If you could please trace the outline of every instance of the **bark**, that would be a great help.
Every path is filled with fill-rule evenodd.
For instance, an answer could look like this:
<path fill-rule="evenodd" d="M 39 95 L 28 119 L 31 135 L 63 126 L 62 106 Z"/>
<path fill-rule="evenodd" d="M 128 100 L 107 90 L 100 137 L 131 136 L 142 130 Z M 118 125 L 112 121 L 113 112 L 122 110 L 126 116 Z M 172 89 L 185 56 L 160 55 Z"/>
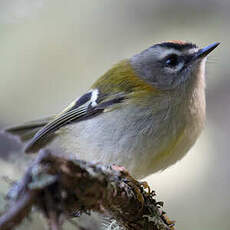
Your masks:
<path fill-rule="evenodd" d="M 83 213 L 88 213 L 92 211 L 98 212 L 115 220 L 121 228 L 129 230 L 167 230 L 174 229 L 173 222 L 168 219 L 162 209 L 162 202 L 156 202 L 155 192 L 145 191 L 146 184 L 140 183 L 131 177 L 127 171 L 123 168 L 118 166 L 106 166 L 99 164 L 95 164 L 75 159 L 70 159 L 50 153 L 48 150 L 42 150 L 33 164 L 27 171 L 22 179 L 13 190 L 16 191 L 16 197 L 10 199 L 9 208 L 4 212 L 0 218 L 0 230 L 7 230 L 12 229 L 19 225 L 23 219 L 29 215 L 32 207 L 37 207 L 39 211 L 43 213 L 47 219 L 50 229 L 55 230 L 61 230 L 64 220 L 75 218 Z"/>

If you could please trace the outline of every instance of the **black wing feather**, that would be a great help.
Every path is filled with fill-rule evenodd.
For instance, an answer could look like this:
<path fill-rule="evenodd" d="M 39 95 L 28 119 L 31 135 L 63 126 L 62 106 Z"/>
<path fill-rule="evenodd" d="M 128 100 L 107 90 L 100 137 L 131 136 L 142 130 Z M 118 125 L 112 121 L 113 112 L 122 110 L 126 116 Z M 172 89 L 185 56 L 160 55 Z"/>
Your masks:
<path fill-rule="evenodd" d="M 121 103 L 124 99 L 125 99 L 123 95 L 115 95 L 112 97 L 108 97 L 111 99 L 107 100 L 103 100 L 107 97 L 100 95 L 99 94 L 97 100 L 97 104 L 96 101 L 92 101 L 92 92 L 89 92 L 84 95 L 80 98 L 74 103 L 72 103 L 70 107 L 65 110 L 64 111 L 64 112 L 57 116 L 36 133 L 32 139 L 28 144 L 25 149 L 26 152 L 31 152 L 36 144 L 41 140 L 48 136 L 48 135 L 52 134 L 60 128 L 73 122 L 77 122 L 85 119 L 89 119 L 101 113 L 107 108 L 115 104 Z M 100 97 L 100 101 L 98 100 Z M 92 103 L 94 102 L 95 104 Z"/>

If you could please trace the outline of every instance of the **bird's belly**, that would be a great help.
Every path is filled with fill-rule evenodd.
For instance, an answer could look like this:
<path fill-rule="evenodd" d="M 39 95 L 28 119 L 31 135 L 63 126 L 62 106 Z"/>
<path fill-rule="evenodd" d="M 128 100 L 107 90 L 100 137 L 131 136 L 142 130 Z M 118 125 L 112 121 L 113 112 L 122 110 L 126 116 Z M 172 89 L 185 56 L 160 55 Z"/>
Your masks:
<path fill-rule="evenodd" d="M 136 129 L 135 124 L 130 121 L 126 121 L 115 114 L 113 114 L 113 118 L 109 118 L 101 116 L 66 126 L 65 128 L 60 129 L 60 133 L 52 143 L 52 146 L 59 151 L 69 154 L 75 154 L 80 159 L 107 164 L 116 164 L 124 166 L 133 175 L 139 174 L 137 171 L 144 167 L 146 160 L 148 159 L 149 153 L 155 154 L 155 142 L 152 133 L 147 133 L 142 129 Z"/>
<path fill-rule="evenodd" d="M 141 178 L 159 170 L 167 168 L 170 165 L 181 159 L 195 141 L 197 137 L 198 133 L 192 134 L 193 130 L 189 130 L 183 122 L 171 124 L 170 121 L 163 121 L 158 118 L 153 116 L 146 120 L 141 120 L 136 117 L 129 114 L 129 119 L 126 118 L 123 113 L 113 111 L 113 113 L 106 113 L 98 116 L 91 119 L 72 124 L 60 129 L 61 135 L 58 135 L 56 139 L 52 145 L 67 154 L 75 154 L 80 159 L 107 164 L 116 164 L 124 166 L 134 177 Z"/>

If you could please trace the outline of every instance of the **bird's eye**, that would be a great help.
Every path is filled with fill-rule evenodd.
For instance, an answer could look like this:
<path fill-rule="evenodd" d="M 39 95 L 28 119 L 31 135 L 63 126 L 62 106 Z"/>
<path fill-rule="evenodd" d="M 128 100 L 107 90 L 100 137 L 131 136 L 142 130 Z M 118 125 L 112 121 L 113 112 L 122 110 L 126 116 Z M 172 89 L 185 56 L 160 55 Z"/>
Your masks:
<path fill-rule="evenodd" d="M 173 68 L 174 68 L 178 65 L 180 61 L 178 55 L 174 54 L 171 54 L 171 55 L 165 58 L 165 63 L 166 67 Z"/>

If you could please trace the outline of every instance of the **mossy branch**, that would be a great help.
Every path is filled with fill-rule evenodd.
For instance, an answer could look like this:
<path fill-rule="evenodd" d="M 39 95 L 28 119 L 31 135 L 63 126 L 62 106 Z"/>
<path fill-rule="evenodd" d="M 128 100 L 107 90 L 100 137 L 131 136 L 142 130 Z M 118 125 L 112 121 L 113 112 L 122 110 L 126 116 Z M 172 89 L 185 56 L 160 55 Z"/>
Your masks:
<path fill-rule="evenodd" d="M 119 225 L 124 229 L 131 230 L 168 230 L 173 229 L 173 224 L 166 217 L 164 213 L 161 209 L 161 202 L 156 202 L 154 192 L 145 191 L 143 184 L 133 179 L 124 168 L 117 166 L 110 167 L 99 164 L 95 164 L 79 160 L 70 159 L 52 154 L 47 150 L 42 150 L 33 164 L 27 171 L 22 179 L 13 190 L 15 195 L 14 199 L 11 197 L 8 210 L 5 211 L 0 218 L 0 230 L 7 230 L 12 229 L 20 224 L 23 219 L 27 217 L 31 210 L 32 206 L 38 207 L 47 219 L 51 230 L 62 230 L 63 218 L 69 219 L 91 211 L 98 212 L 111 218 L 116 220 Z"/>

